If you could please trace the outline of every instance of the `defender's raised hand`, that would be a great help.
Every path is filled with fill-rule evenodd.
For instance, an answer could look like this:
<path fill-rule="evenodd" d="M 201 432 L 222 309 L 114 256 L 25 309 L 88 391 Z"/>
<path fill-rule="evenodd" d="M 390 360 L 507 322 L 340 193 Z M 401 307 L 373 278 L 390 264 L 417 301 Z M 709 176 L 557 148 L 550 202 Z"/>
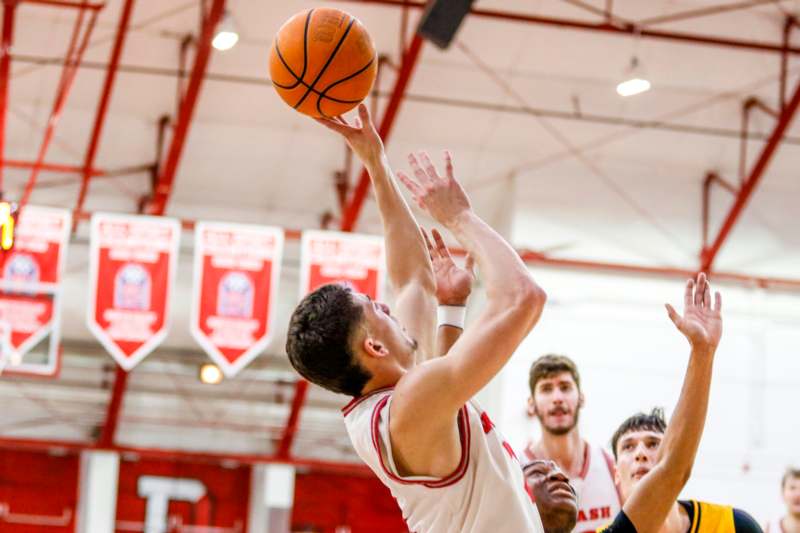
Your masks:
<path fill-rule="evenodd" d="M 710 286 L 704 273 L 700 273 L 696 281 L 689 279 L 686 284 L 683 316 L 679 315 L 670 304 L 665 304 L 670 318 L 675 325 L 686 337 L 694 348 L 706 348 L 715 349 L 719 344 L 722 332 L 721 299 L 719 292 L 715 292 L 714 303 L 712 307 Z"/>
<path fill-rule="evenodd" d="M 376 130 L 366 105 L 362 103 L 358 107 L 358 117 L 351 126 L 344 117 L 328 118 L 314 118 L 317 122 L 342 135 L 355 154 L 366 164 L 377 161 L 383 153 L 384 149 L 382 141 Z"/>
<path fill-rule="evenodd" d="M 427 153 L 421 152 L 417 155 L 409 154 L 409 162 L 414 173 L 415 179 L 402 172 L 398 172 L 397 176 L 410 192 L 415 202 L 441 224 L 448 226 L 454 222 L 458 215 L 471 209 L 469 200 L 464 190 L 454 177 L 452 158 L 449 152 L 445 150 L 445 177 L 439 174 L 430 159 Z"/>
<path fill-rule="evenodd" d="M 423 229 L 423 233 L 427 245 L 433 268 L 436 281 L 436 295 L 439 305 L 464 306 L 469 298 L 475 278 L 474 269 L 474 260 L 468 254 L 464 268 L 459 267 L 454 261 L 439 232 L 434 228 L 432 231 L 433 243 Z"/>

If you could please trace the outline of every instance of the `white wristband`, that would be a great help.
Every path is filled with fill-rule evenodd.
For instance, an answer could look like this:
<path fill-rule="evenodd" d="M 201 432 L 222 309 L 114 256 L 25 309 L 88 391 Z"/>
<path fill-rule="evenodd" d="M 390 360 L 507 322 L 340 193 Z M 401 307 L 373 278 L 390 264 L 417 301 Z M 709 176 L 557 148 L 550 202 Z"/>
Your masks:
<path fill-rule="evenodd" d="M 466 310 L 466 306 L 460 306 L 438 305 L 437 312 L 438 326 L 442 326 L 445 325 L 462 329 L 464 329 Z"/>

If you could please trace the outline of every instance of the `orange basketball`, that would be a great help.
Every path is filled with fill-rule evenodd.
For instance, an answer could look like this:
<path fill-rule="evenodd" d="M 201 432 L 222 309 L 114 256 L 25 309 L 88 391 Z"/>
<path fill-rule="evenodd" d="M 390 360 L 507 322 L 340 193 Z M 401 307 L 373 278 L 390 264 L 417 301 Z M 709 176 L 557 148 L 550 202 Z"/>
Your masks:
<path fill-rule="evenodd" d="M 287 104 L 304 114 L 317 117 L 331 117 L 340 115 L 353 108 L 367 96 L 372 87 L 377 71 L 377 57 L 371 38 L 362 24 L 352 16 L 337 9 L 323 7 L 300 12 L 288 20 L 280 29 L 275 37 L 270 54 L 270 73 L 273 85 L 280 96 Z"/>

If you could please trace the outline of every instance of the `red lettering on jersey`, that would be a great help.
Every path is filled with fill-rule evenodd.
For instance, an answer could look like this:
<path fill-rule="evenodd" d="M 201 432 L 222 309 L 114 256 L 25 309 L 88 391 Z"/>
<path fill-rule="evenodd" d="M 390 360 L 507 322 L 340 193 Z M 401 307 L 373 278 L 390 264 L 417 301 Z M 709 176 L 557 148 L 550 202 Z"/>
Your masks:
<path fill-rule="evenodd" d="M 590 520 L 597 520 L 599 517 L 599 510 L 594 508 L 589 511 Z"/>
<path fill-rule="evenodd" d="M 582 521 L 586 521 L 587 519 L 587 518 L 583 510 L 579 510 L 577 519 L 579 522 Z"/>
<path fill-rule="evenodd" d="M 608 507 L 603 507 L 601 510 L 601 518 L 611 518 L 611 511 L 610 507 L 606 506 Z"/>
<path fill-rule="evenodd" d="M 486 412 L 483 412 L 480 417 L 483 428 L 485 434 L 491 432 L 494 427 L 493 423 Z"/>

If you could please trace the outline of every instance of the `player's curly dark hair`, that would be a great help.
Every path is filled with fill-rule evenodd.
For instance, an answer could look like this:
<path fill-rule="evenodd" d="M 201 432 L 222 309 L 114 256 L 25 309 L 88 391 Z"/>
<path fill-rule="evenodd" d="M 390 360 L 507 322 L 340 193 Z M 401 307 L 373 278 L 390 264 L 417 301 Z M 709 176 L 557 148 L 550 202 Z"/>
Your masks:
<path fill-rule="evenodd" d="M 660 433 L 665 433 L 667 426 L 663 408 L 656 407 L 648 414 L 641 412 L 635 414 L 625 420 L 618 428 L 613 435 L 611 441 L 611 447 L 616 461 L 617 458 L 617 445 L 620 439 L 626 434 L 633 431 L 648 430 Z"/>
<path fill-rule="evenodd" d="M 291 364 L 304 378 L 328 390 L 356 397 L 361 395 L 363 387 L 371 377 L 369 373 L 359 365 L 351 345 L 356 328 L 363 318 L 363 309 L 354 302 L 352 295 L 352 289 L 344 284 L 338 283 L 323 286 L 309 294 L 301 301 L 292 314 L 289 325 L 286 349 Z"/>

